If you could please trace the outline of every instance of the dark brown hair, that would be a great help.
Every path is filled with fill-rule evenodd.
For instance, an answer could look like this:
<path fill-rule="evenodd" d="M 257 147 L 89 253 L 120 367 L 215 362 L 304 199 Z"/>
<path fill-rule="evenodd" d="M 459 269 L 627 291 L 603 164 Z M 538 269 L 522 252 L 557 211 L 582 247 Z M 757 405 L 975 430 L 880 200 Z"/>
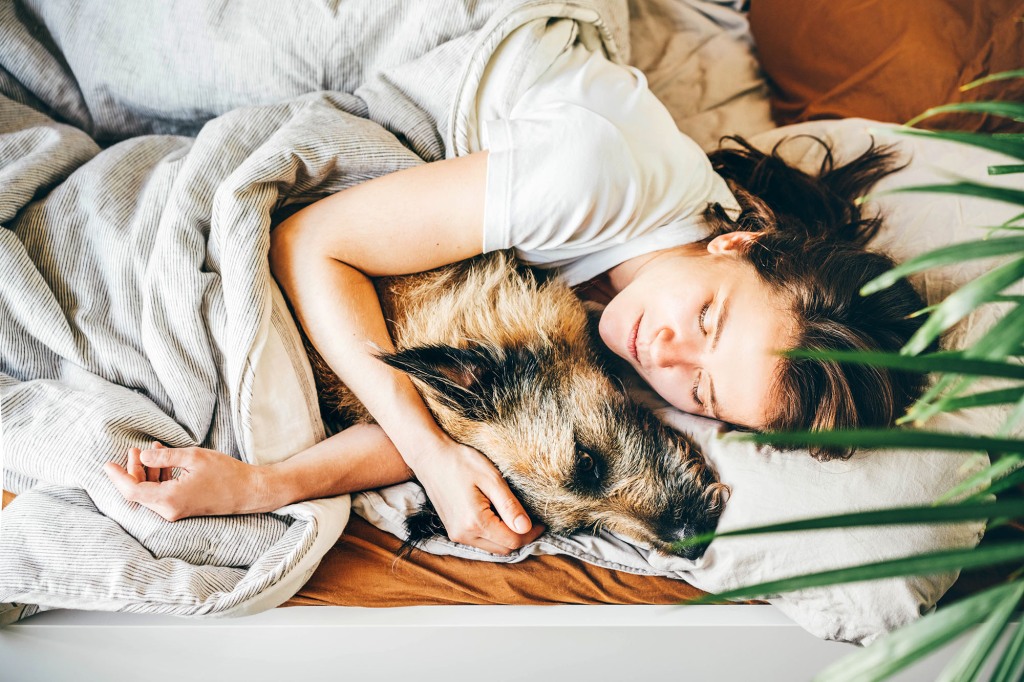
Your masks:
<path fill-rule="evenodd" d="M 892 258 L 865 248 L 882 226 L 881 215 L 864 216 L 856 200 L 881 178 L 902 168 L 892 147 L 872 144 L 862 155 L 837 167 L 829 143 L 813 137 L 824 149 L 824 157 L 814 176 L 788 165 L 779 155 L 780 141 L 766 155 L 739 136 L 727 137 L 738 147 L 723 148 L 709 155 L 716 171 L 725 178 L 741 206 L 739 216 L 730 216 L 720 204 L 711 205 L 704 214 L 716 235 L 733 231 L 754 231 L 760 233 L 744 252 L 760 277 L 789 301 L 798 324 L 794 347 L 805 349 L 898 351 L 924 321 L 909 316 L 925 304 L 907 280 L 863 298 L 858 291 L 867 282 L 895 266 Z M 774 406 L 764 430 L 825 430 L 891 425 L 923 391 L 924 376 L 881 368 L 819 360 L 784 357 L 773 383 Z M 820 460 L 849 457 L 850 449 L 811 447 L 811 454 Z"/>

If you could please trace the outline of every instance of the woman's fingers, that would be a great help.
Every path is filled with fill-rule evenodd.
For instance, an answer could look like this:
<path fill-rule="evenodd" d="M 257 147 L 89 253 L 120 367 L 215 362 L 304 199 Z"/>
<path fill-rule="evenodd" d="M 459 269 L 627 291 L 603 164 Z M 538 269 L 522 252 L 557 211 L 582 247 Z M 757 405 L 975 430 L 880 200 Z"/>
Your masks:
<path fill-rule="evenodd" d="M 142 450 L 133 447 L 128 449 L 127 464 L 125 468 L 128 474 L 140 482 L 160 482 L 173 480 L 173 467 L 182 465 L 176 463 L 183 458 L 171 456 L 167 458 L 160 457 L 153 453 L 157 450 L 168 451 L 166 447 L 158 442 L 154 441 L 152 450 Z"/>
<path fill-rule="evenodd" d="M 492 511 L 488 510 L 489 515 L 481 525 L 480 539 L 501 548 L 499 554 L 507 554 L 528 544 L 544 533 L 544 528 L 538 524 L 526 533 L 517 533 L 509 529 L 507 525 Z M 487 549 L 481 545 L 475 544 L 481 548 Z M 495 551 L 491 548 L 486 551 Z"/>
<path fill-rule="evenodd" d="M 473 543 L 464 543 L 491 553 L 501 555 L 508 555 L 513 549 L 496 544 L 485 538 L 481 538 L 477 537 Z"/>
<path fill-rule="evenodd" d="M 170 469 L 175 467 L 188 468 L 196 461 L 193 448 L 167 448 L 158 444 L 154 444 L 160 446 L 141 451 L 140 458 L 143 465 L 149 469 L 164 468 Z"/>
<path fill-rule="evenodd" d="M 152 449 L 144 450 L 135 447 L 129 448 L 126 466 L 122 467 L 112 462 L 106 463 L 105 470 L 111 480 L 127 500 L 142 494 L 140 490 L 150 490 L 144 486 L 140 488 L 138 484 L 147 483 L 157 484 L 174 480 L 173 471 L 174 466 L 182 466 L 185 460 L 191 460 L 189 454 L 184 451 L 171 450 L 157 441 L 152 441 Z M 154 502 L 151 490 L 149 498 L 134 500 L 144 504 Z"/>
<path fill-rule="evenodd" d="M 163 467 L 165 468 L 160 468 L 159 473 L 158 481 L 161 482 L 172 480 L 173 467 Z M 158 442 L 154 441 L 152 446 L 156 449 L 166 449 L 166 446 Z"/>
<path fill-rule="evenodd" d="M 104 466 L 104 471 L 115 487 L 125 499 L 148 506 L 155 501 L 154 497 L 159 484 L 137 479 L 121 467 L 112 462 L 107 462 Z"/>
<path fill-rule="evenodd" d="M 488 490 L 482 490 L 490 500 L 492 505 L 505 525 L 518 535 L 522 535 L 530 531 L 532 527 L 532 523 L 520 502 L 512 493 L 504 479 L 499 479 Z"/>
<path fill-rule="evenodd" d="M 528 542 L 523 539 L 531 535 L 533 525 L 525 509 L 513 493 L 504 479 L 498 476 L 492 479 L 484 481 L 481 486 L 481 491 L 489 500 L 505 528 L 499 528 L 499 524 L 489 523 L 487 537 L 513 549 L 520 547 Z M 498 534 L 503 539 L 498 541 Z M 495 520 L 492 515 L 491 521 Z"/>
<path fill-rule="evenodd" d="M 147 481 L 147 473 L 145 468 L 141 461 L 140 457 L 141 451 L 137 448 L 129 448 L 128 452 L 127 473 L 136 479 L 136 481 Z"/>
<path fill-rule="evenodd" d="M 175 521 L 188 515 L 184 509 L 176 502 L 174 491 L 178 483 L 177 479 L 166 482 L 140 481 L 129 475 L 123 468 L 112 462 L 107 462 L 104 467 L 104 471 L 115 487 L 127 501 L 136 503 L 149 509 L 169 521 Z"/>
<path fill-rule="evenodd" d="M 148 461 L 143 463 L 147 465 L 146 468 L 147 476 L 146 480 L 150 482 L 159 482 L 161 477 L 161 471 L 160 469 L 148 464 Z M 157 449 L 161 447 L 161 445 L 158 441 L 154 441 L 150 444 L 152 449 Z"/>
<path fill-rule="evenodd" d="M 521 547 L 531 543 L 537 539 L 547 531 L 546 527 L 540 523 L 534 523 L 531 528 L 531 530 L 524 534 L 519 535 L 522 541 Z"/>
<path fill-rule="evenodd" d="M 529 518 L 523 506 L 514 495 L 503 478 L 499 476 L 482 482 L 481 491 L 491 505 L 482 512 L 480 538 L 503 548 L 502 555 L 518 549 L 533 541 L 545 531 L 539 523 L 536 528 Z"/>
<path fill-rule="evenodd" d="M 118 490 L 124 497 L 124 489 L 129 488 L 131 483 L 137 483 L 138 481 L 130 472 L 113 462 L 106 462 L 104 465 L 104 471 L 108 477 Z M 126 480 L 126 476 L 130 481 Z"/>

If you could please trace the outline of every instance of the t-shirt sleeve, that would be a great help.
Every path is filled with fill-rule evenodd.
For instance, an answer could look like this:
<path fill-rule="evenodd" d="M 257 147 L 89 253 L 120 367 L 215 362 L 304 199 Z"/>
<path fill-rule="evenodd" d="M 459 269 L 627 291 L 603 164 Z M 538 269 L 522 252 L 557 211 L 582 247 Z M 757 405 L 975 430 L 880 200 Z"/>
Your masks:
<path fill-rule="evenodd" d="M 486 187 L 483 245 L 484 252 L 513 247 L 527 252 L 564 251 L 578 244 L 593 248 L 611 240 L 618 241 L 630 238 L 632 211 L 640 202 L 637 162 L 627 140 L 615 125 L 600 115 L 574 103 L 558 102 L 530 111 L 526 116 L 486 122 L 489 152 Z"/>

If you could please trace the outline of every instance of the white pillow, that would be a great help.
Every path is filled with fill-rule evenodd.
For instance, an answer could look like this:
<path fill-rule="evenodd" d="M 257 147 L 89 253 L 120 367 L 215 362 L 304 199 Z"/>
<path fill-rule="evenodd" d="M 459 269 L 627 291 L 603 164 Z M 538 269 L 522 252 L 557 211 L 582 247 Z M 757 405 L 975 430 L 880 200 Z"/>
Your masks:
<path fill-rule="evenodd" d="M 988 463 L 986 455 L 911 451 L 859 452 L 847 461 L 817 462 L 803 450 L 784 452 L 718 436 L 721 424 L 664 407 L 658 413 L 670 425 L 694 436 L 733 492 L 719 523 L 720 531 L 829 514 L 928 503 Z M 506 558 L 441 540 L 433 540 L 425 547 L 430 552 L 512 563 L 532 554 L 567 553 L 594 564 L 630 571 L 679 577 L 704 590 L 718 592 L 747 584 L 918 553 L 976 545 L 984 531 L 982 523 L 851 528 L 716 539 L 698 562 L 663 556 L 609 534 L 566 538 L 544 537 Z M 865 643 L 927 612 L 954 582 L 955 573 L 846 584 L 775 596 L 768 600 L 812 633 L 822 638 Z M 1012 206 L 975 198 L 932 194 L 895 194 L 876 200 L 889 219 L 877 242 L 901 259 L 947 244 L 978 238 L 984 234 L 977 226 L 997 224 L 1015 215 Z M 877 191 L 906 185 L 949 181 L 951 173 L 985 182 L 1010 184 L 1007 178 L 987 178 L 986 165 L 1008 161 L 1000 155 L 958 144 L 878 134 L 879 141 L 892 141 L 912 156 L 910 167 L 880 182 Z M 888 128 L 862 119 L 807 123 L 774 130 L 750 140 L 764 150 L 785 135 L 812 134 L 832 139 L 839 161 L 853 157 L 868 147 L 868 127 Z M 414 483 L 357 495 L 352 507 L 376 526 L 400 536 L 405 513 L 417 506 L 423 495 Z M 978 261 L 924 276 L 919 282 L 931 304 L 990 267 L 991 261 Z M 930 429 L 960 431 L 991 429 L 1006 411 L 995 408 L 958 415 L 943 415 L 928 425 Z M 974 340 L 999 317 L 996 311 L 983 310 L 971 316 L 954 342 Z M 809 140 L 796 140 L 784 148 L 789 159 L 816 168 L 821 149 Z"/>

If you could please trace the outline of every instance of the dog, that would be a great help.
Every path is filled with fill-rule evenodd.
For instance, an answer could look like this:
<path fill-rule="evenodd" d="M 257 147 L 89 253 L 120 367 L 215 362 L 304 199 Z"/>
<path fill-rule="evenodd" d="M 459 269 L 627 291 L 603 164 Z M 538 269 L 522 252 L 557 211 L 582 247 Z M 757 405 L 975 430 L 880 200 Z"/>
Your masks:
<path fill-rule="evenodd" d="M 650 411 L 634 403 L 608 373 L 597 349 L 600 345 L 584 304 L 564 283 L 518 263 L 510 252 L 496 252 L 419 274 L 379 278 L 374 282 L 396 351 L 377 357 L 410 376 L 439 425 L 455 440 L 472 447 L 491 459 L 532 518 L 545 524 L 550 532 L 563 535 L 608 530 L 662 552 L 694 559 L 703 554 L 707 544 L 679 548 L 672 543 L 714 530 L 727 493 L 691 440 L 661 424 Z M 330 428 L 374 421 L 371 416 L 307 341 L 324 417 Z M 444 533 L 443 524 L 429 501 L 408 520 L 405 550 Z"/>

